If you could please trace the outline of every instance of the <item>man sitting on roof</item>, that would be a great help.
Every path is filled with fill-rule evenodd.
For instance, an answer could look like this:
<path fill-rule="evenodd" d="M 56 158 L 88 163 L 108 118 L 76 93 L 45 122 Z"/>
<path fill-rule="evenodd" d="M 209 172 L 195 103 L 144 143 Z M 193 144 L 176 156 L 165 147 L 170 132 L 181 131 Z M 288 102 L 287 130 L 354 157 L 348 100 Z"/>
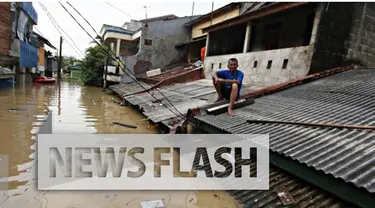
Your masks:
<path fill-rule="evenodd" d="M 240 92 L 242 85 L 242 84 L 244 73 L 237 69 L 238 65 L 238 60 L 234 58 L 230 58 L 228 62 L 228 69 L 226 69 L 218 71 L 214 71 L 212 74 L 213 79 L 213 83 L 218 94 L 218 98 L 216 102 L 222 100 L 223 98 L 230 101 L 230 103 L 228 109 L 228 113 L 230 116 L 234 115 L 233 108 L 234 102 L 238 100 L 240 96 Z"/>

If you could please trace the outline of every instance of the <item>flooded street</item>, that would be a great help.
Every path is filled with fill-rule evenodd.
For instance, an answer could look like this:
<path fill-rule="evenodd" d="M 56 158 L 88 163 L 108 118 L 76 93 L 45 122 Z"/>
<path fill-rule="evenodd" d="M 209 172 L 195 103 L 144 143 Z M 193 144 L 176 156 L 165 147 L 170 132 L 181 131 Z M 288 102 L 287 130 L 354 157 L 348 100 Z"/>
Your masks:
<path fill-rule="evenodd" d="M 141 207 L 140 202 L 146 200 L 156 200 L 163 199 L 167 207 L 238 207 L 237 202 L 224 192 L 214 191 L 93 191 L 36 191 L 35 166 L 35 135 L 40 124 L 39 119 L 52 110 L 53 116 L 53 133 L 105 133 L 120 134 L 133 133 L 154 134 L 159 132 L 155 129 L 149 128 L 148 122 L 143 115 L 128 107 L 122 107 L 117 104 L 118 99 L 112 95 L 105 94 L 101 88 L 83 86 L 76 81 L 64 81 L 58 85 L 36 85 L 26 81 L 25 75 L 20 75 L 17 84 L 12 88 L 4 88 L 0 89 L 1 112 L 0 117 L 0 155 L 7 155 L 9 159 L 9 191 L 0 191 L 0 206 L 5 208 L 12 207 L 67 207 L 71 208 L 76 207 L 111 207 L 115 208 L 126 207 Z M 115 121 L 135 125 L 139 128 L 134 129 L 111 124 Z"/>

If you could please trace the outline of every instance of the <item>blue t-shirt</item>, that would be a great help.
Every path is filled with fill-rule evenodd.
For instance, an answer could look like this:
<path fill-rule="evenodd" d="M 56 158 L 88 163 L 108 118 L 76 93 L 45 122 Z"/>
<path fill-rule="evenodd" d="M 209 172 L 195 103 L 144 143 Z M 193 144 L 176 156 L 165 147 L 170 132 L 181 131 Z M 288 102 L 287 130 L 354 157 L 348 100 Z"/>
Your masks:
<path fill-rule="evenodd" d="M 238 88 L 238 93 L 237 98 L 239 98 L 240 92 L 242 85 L 242 83 L 244 75 L 240 70 L 235 70 L 237 71 L 233 74 L 229 69 L 225 69 L 223 70 L 217 71 L 217 74 L 218 78 L 224 79 L 227 80 L 237 80 L 239 81 Z M 229 88 L 231 87 L 231 84 L 226 84 L 225 82 L 224 87 Z"/>

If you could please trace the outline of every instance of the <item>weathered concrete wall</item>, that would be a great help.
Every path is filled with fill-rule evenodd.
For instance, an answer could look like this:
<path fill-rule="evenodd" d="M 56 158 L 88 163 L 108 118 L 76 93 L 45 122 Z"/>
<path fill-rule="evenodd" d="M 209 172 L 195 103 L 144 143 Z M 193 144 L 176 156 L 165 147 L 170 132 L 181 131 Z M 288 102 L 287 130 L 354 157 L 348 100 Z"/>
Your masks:
<path fill-rule="evenodd" d="M 373 28 L 375 21 L 375 7 L 373 3 L 366 3 L 367 7 L 364 7 L 365 3 L 321 3 L 324 9 L 320 18 L 320 22 L 317 32 L 317 36 L 315 48 L 315 52 L 313 58 L 310 73 L 313 73 L 325 70 L 338 66 L 343 65 L 347 62 L 358 60 L 360 63 L 371 66 L 375 66 L 375 28 Z"/>
<path fill-rule="evenodd" d="M 138 30 L 139 29 L 143 26 L 142 22 L 133 20 L 130 21 L 132 22 L 127 22 L 121 27 L 127 30 L 134 31 Z"/>
<path fill-rule="evenodd" d="M 276 84 L 291 80 L 301 76 L 305 76 L 308 72 L 312 56 L 312 46 L 305 46 L 301 47 L 289 48 L 284 49 L 264 51 L 226 55 L 207 57 L 205 59 L 205 75 L 207 80 L 212 78 L 211 74 L 213 70 L 220 70 L 219 66 L 221 63 L 221 69 L 227 68 L 227 63 L 229 59 L 233 57 L 238 59 L 239 63 L 239 68 L 244 74 L 244 83 L 248 84 L 255 87 L 264 87 L 270 85 Z M 284 59 L 288 59 L 288 63 L 286 68 L 282 70 Z M 267 69 L 268 61 L 272 61 L 271 69 Z M 257 63 L 257 67 L 253 68 L 255 60 Z"/>
<path fill-rule="evenodd" d="M 371 67 L 375 67 L 375 3 L 371 2 L 359 2 L 357 3 L 352 3 L 353 7 L 352 22 L 350 29 L 350 33 L 348 39 L 344 43 L 346 56 L 346 60 L 353 60 L 357 61 L 362 64 Z"/>
<path fill-rule="evenodd" d="M 146 72 L 146 71 L 158 68 L 162 68 L 171 63 L 176 62 L 183 58 L 183 54 L 175 48 L 175 45 L 184 42 L 188 40 L 190 34 L 188 29 L 183 24 L 191 20 L 189 16 L 184 18 L 180 18 L 164 21 L 163 20 L 159 21 L 150 22 L 148 28 L 141 28 L 142 34 L 140 38 L 139 50 L 138 53 L 133 56 L 127 56 L 124 61 L 127 68 L 129 68 L 133 73 L 137 74 L 141 74 Z M 133 82 L 126 74 L 122 78 L 122 82 Z M 146 39 L 152 41 L 152 45 L 146 45 L 145 42 Z"/>

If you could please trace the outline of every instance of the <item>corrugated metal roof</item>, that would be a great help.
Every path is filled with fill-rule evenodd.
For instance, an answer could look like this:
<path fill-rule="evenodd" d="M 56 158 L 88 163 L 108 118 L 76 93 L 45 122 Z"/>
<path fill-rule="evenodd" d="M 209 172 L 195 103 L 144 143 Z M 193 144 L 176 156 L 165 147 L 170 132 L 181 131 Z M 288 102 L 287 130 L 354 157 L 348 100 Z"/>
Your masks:
<path fill-rule="evenodd" d="M 170 127 L 175 123 L 182 120 L 182 115 L 186 115 L 189 109 L 213 103 L 217 98 L 216 92 L 212 84 L 212 80 L 205 79 L 195 81 L 186 83 L 181 83 L 167 86 L 145 92 L 135 94 L 134 92 L 140 91 L 140 86 L 136 84 L 120 84 L 115 86 L 111 86 L 111 89 L 121 95 L 127 93 L 124 98 L 127 102 L 137 107 L 143 111 L 142 113 L 155 123 L 161 122 L 169 127 Z M 249 86 L 243 86 L 241 92 L 249 91 Z M 164 96 L 168 97 L 167 101 Z M 171 107 L 170 101 L 173 105 Z"/>
<path fill-rule="evenodd" d="M 279 208 L 290 207 L 296 207 L 300 208 L 305 207 L 334 208 L 345 207 L 353 207 L 335 198 L 319 189 L 313 187 L 290 175 L 270 167 L 269 182 L 269 190 L 261 191 L 230 191 L 228 192 L 244 206 L 242 207 L 265 207 L 274 208 L 281 207 Z M 294 201 L 288 205 L 284 205 L 276 189 L 282 186 L 288 193 Z"/>
<path fill-rule="evenodd" d="M 338 199 L 318 188 L 316 188 L 301 180 L 275 167 L 270 167 L 269 172 L 269 190 L 236 190 L 226 191 L 232 196 L 244 207 L 267 207 L 271 208 L 284 207 L 332 207 L 352 207 L 354 206 Z M 257 173 L 256 169 L 250 169 L 251 174 Z M 229 185 L 229 183 L 233 186 L 233 181 L 229 180 L 225 184 Z M 251 165 L 256 168 L 256 162 L 252 161 Z M 262 177 L 258 175 L 257 177 Z"/>
<path fill-rule="evenodd" d="M 3 74 L 8 75 L 14 75 L 15 73 L 11 70 L 7 68 L 5 68 L 0 66 L 0 74 L 5 75 Z"/>
<path fill-rule="evenodd" d="M 243 13 L 245 14 L 253 12 L 262 10 L 273 6 L 280 3 L 281 2 L 260 2 L 256 4 L 250 8 L 245 12 Z"/>
<path fill-rule="evenodd" d="M 288 157 L 338 178 L 366 189 L 371 193 L 375 193 L 375 145 L 374 131 L 300 126 L 287 124 L 270 124 L 246 123 L 250 119 L 258 119 L 276 121 L 337 123 L 351 125 L 374 125 L 375 121 L 375 69 L 354 69 L 337 74 L 256 99 L 254 104 L 236 110 L 236 116 L 230 118 L 227 114 L 196 116 L 198 120 L 228 132 L 237 134 L 242 133 L 270 133 L 270 149 L 275 152 Z"/>

